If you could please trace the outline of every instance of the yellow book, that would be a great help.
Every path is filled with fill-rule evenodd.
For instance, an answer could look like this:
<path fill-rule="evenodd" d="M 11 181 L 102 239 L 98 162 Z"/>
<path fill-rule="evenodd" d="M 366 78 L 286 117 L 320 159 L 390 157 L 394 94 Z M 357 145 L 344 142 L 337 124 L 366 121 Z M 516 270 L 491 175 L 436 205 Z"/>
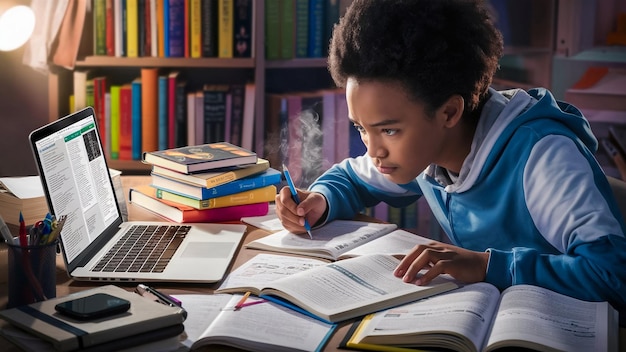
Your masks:
<path fill-rule="evenodd" d="M 139 35 L 138 30 L 138 0 L 126 0 L 127 18 L 127 48 L 126 52 L 128 57 L 138 57 L 138 39 Z"/>
<path fill-rule="evenodd" d="M 174 202 L 192 207 L 196 209 L 207 209 L 227 207 L 233 206 L 266 202 L 274 201 L 277 193 L 277 188 L 273 185 L 263 187 L 225 196 L 202 200 L 195 199 L 164 190 L 152 187 L 152 192 L 157 198 Z"/>
<path fill-rule="evenodd" d="M 234 7 L 234 0 L 219 0 L 218 7 L 218 58 L 233 58 L 233 35 L 234 19 L 233 15 Z"/>
<path fill-rule="evenodd" d="M 199 58 L 202 56 L 201 39 L 201 0 L 190 0 L 190 54 L 192 58 Z"/>
<path fill-rule="evenodd" d="M 111 159 L 119 159 L 119 154 L 120 120 L 120 85 L 112 85 L 110 88 L 111 101 L 110 134 L 110 141 Z"/>
<path fill-rule="evenodd" d="M 69 111 L 72 112 L 76 111 L 75 108 L 75 98 L 73 94 L 69 96 Z"/>

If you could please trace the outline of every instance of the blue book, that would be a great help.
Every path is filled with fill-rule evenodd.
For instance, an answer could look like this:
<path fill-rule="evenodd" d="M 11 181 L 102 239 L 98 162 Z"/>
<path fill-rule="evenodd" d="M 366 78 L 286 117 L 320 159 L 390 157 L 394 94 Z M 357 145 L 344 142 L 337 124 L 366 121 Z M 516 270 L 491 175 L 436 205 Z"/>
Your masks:
<path fill-rule="evenodd" d="M 168 107 L 167 103 L 168 99 L 168 76 L 162 75 L 158 77 L 158 149 L 163 150 L 168 149 Z"/>
<path fill-rule="evenodd" d="M 169 29 L 170 23 L 170 19 L 169 0 L 164 0 L 163 3 L 163 24 L 164 28 L 163 32 L 164 36 L 164 40 L 163 44 L 164 48 L 164 57 L 170 57 L 170 45 L 169 38 L 170 34 Z"/>
<path fill-rule="evenodd" d="M 156 173 L 152 173 L 152 186 L 160 189 L 184 196 L 200 200 L 206 200 L 218 197 L 225 196 L 277 184 L 281 182 L 281 172 L 270 167 L 264 172 L 226 183 L 222 185 L 210 188 L 200 187 L 195 186 L 185 183 L 160 175 Z"/>
<path fill-rule="evenodd" d="M 141 160 L 142 152 L 142 95 L 141 79 L 135 79 L 131 84 L 131 104 L 132 108 L 131 112 L 132 132 L 132 142 L 131 146 L 132 158 L 134 160 Z"/>
<path fill-rule="evenodd" d="M 325 32 L 325 25 L 324 21 L 325 17 L 324 8 L 324 0 L 309 0 L 309 11 L 307 51 L 307 56 L 313 58 L 318 58 L 323 56 L 323 50 L 322 50 Z"/>
<path fill-rule="evenodd" d="M 167 17 L 168 23 L 168 34 L 167 36 L 169 43 L 168 47 L 169 57 L 185 57 L 185 38 L 184 34 L 185 28 L 185 7 L 184 0 L 166 0 L 163 2 L 168 2 L 168 13 Z"/>

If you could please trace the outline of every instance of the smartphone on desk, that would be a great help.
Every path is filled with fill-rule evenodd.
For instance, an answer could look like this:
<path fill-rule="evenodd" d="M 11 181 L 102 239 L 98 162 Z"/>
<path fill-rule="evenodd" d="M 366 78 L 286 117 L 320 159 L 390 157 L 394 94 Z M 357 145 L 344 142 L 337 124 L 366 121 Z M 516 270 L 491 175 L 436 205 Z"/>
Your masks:
<path fill-rule="evenodd" d="M 55 310 L 64 315 L 73 318 L 81 320 L 91 320 L 110 316 L 126 312 L 130 307 L 130 301 L 104 293 L 98 293 L 91 295 L 59 303 L 55 306 Z"/>

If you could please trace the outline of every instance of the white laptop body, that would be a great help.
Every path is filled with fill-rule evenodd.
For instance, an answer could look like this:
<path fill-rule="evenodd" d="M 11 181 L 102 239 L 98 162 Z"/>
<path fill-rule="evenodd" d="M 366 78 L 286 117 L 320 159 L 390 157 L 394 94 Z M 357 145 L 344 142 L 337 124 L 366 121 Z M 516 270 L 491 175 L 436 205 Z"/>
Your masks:
<path fill-rule="evenodd" d="M 89 107 L 55 121 L 32 132 L 29 138 L 50 211 L 58 218 L 63 215 L 69 216 L 59 238 L 68 274 L 76 280 L 107 281 L 142 281 L 208 283 L 221 281 L 236 254 L 246 229 L 246 225 L 197 223 L 191 224 L 180 224 L 169 222 L 150 222 L 132 221 L 124 222 L 118 205 L 102 146 L 93 109 Z M 97 263 L 132 225 L 179 226 L 190 226 L 166 267 L 158 272 L 139 272 L 93 270 Z"/>

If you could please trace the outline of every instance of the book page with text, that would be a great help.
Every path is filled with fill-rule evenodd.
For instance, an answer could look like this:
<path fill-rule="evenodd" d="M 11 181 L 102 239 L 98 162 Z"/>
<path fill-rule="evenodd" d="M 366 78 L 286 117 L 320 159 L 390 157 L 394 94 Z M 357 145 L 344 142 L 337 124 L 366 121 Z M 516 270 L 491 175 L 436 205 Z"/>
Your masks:
<path fill-rule="evenodd" d="M 340 259 L 344 259 L 357 256 L 372 254 L 388 254 L 396 256 L 400 255 L 404 256 L 414 247 L 419 244 L 427 244 L 432 242 L 434 240 L 417 235 L 404 230 L 398 229 L 346 252 L 338 257 Z"/>
<path fill-rule="evenodd" d="M 527 285 L 514 285 L 503 292 L 501 302 L 490 337 L 488 341 L 487 350 L 492 350 L 502 346 L 511 346 L 511 340 L 521 340 L 523 344 L 513 345 L 543 349 L 547 346 L 556 350 L 599 351 L 611 351 L 610 329 L 617 329 L 617 323 L 609 324 L 613 319 L 610 312 L 616 312 L 605 302 L 587 302 L 570 297 L 539 287 Z"/>
<path fill-rule="evenodd" d="M 410 283 L 406 283 L 393 275 L 393 271 L 399 263 L 398 259 L 388 255 L 367 255 L 348 259 L 317 267 L 276 281 L 269 285 L 270 289 L 262 292 L 282 297 L 316 315 L 323 318 L 337 315 L 329 321 L 337 321 L 370 313 L 421 298 L 450 290 L 459 286 L 452 280 L 440 275 L 428 285 L 420 286 Z"/>
<path fill-rule="evenodd" d="M 495 286 L 485 283 L 476 283 L 451 291 L 376 313 L 359 332 L 360 338 L 354 340 L 358 343 L 379 344 L 386 345 L 403 345 L 421 348 L 445 348 L 460 351 L 479 351 L 485 339 L 490 327 L 490 323 L 495 314 L 500 294 Z"/>
<path fill-rule="evenodd" d="M 394 230 L 397 226 L 394 224 L 387 224 L 358 221 L 340 220 L 335 220 L 322 227 L 312 230 L 313 239 L 309 239 L 308 236 L 297 235 L 285 230 L 277 232 L 251 242 L 246 247 L 251 248 L 315 256 L 328 259 L 336 260 L 339 255 L 351 249 L 359 246 Z"/>

